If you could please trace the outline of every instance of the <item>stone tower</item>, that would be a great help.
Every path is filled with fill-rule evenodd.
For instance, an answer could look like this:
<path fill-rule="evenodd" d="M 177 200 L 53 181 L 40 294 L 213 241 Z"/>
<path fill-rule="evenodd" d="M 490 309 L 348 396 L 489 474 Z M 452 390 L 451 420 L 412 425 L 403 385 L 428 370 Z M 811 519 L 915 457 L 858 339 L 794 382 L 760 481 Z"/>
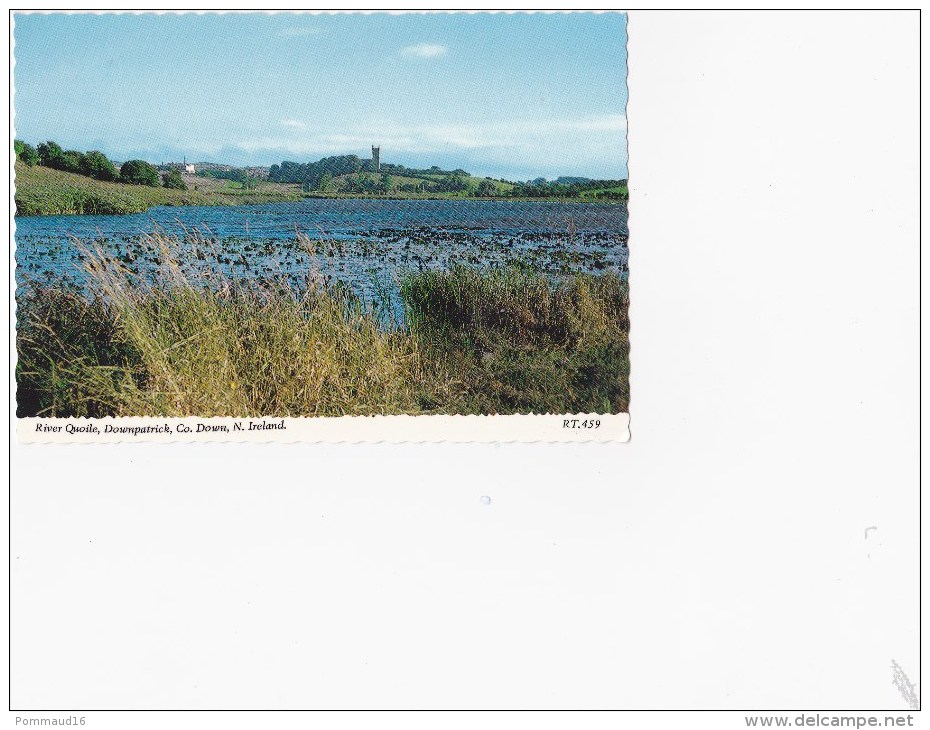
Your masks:
<path fill-rule="evenodd" d="M 380 171 L 380 146 L 372 146 L 372 167 L 374 171 Z"/>

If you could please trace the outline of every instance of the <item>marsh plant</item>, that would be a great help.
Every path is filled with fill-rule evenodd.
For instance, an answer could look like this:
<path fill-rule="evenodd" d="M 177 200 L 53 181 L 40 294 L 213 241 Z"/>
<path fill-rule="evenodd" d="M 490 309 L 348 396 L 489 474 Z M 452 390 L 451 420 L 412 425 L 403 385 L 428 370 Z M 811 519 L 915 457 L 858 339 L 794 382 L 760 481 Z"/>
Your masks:
<path fill-rule="evenodd" d="M 491 268 L 458 267 L 402 275 L 399 285 L 404 317 L 384 317 L 389 304 L 362 300 L 347 287 L 310 269 L 300 285 L 285 277 L 258 280 L 225 276 L 209 240 L 193 235 L 178 237 L 157 233 L 144 239 L 161 261 L 156 273 L 143 280 L 95 246 L 78 243 L 89 279 L 85 289 L 29 284 L 18 295 L 17 415 L 21 416 L 325 416 L 389 414 L 562 413 L 627 411 L 629 398 L 628 293 L 626 280 L 613 273 L 552 278 L 525 264 Z"/>

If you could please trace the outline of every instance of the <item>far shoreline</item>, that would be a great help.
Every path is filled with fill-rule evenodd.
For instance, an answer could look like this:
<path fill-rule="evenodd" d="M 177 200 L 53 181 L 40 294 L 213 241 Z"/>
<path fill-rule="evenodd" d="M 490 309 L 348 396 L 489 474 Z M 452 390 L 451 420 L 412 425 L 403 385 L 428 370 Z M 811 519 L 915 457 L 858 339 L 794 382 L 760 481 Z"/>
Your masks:
<path fill-rule="evenodd" d="M 271 182 L 248 188 L 230 187 L 228 181 L 210 178 L 203 179 L 187 176 L 185 188 L 179 189 L 101 180 L 40 165 L 30 166 L 17 161 L 15 165 L 15 217 L 70 215 L 127 215 L 143 213 L 154 207 L 225 207 L 319 200 L 456 201 L 574 203 L 597 205 L 628 202 L 619 196 L 582 195 L 477 195 L 474 190 L 467 194 L 460 191 L 303 191 L 290 184 Z"/>
<path fill-rule="evenodd" d="M 299 203 L 303 200 L 369 200 L 421 202 L 432 201 L 491 202 L 511 202 L 522 203 L 529 202 L 579 204 L 596 206 L 609 205 L 627 205 L 627 201 L 617 200 L 580 200 L 571 198 L 549 197 L 544 198 L 528 197 L 476 197 L 425 195 L 418 196 L 339 194 L 306 194 L 298 199 L 267 200 L 243 202 L 205 201 L 193 203 L 174 203 L 170 202 L 156 203 L 143 209 L 124 212 L 64 212 L 14 213 L 14 219 L 25 218 L 41 218 L 59 216 L 104 216 L 121 217 L 145 213 L 154 208 L 233 207 L 279 204 L 292 204 Z"/>

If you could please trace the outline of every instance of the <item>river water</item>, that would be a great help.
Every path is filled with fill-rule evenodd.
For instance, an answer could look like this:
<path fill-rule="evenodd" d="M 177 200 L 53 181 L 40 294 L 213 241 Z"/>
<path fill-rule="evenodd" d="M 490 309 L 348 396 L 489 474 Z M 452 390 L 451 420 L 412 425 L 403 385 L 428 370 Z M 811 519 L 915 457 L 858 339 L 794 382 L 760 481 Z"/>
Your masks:
<path fill-rule="evenodd" d="M 624 204 L 553 202 L 434 200 L 309 199 L 297 202 L 225 207 L 155 207 L 142 214 L 119 216 L 55 216 L 16 218 L 17 284 L 22 287 L 68 283 L 86 287 L 81 254 L 75 240 L 96 246 L 141 277 L 151 276 L 163 262 L 149 234 L 159 231 L 178 238 L 180 252 L 189 240 L 192 247 L 208 245 L 213 254 L 205 263 L 192 256 L 187 265 L 220 268 L 225 277 L 282 278 L 300 282 L 310 270 L 319 272 L 326 281 L 342 281 L 365 299 L 379 292 L 395 292 L 402 274 L 457 265 L 498 266 L 520 261 L 556 277 L 576 273 L 627 272 L 627 212 Z M 299 241 L 302 236 L 317 243 L 309 247 Z"/>

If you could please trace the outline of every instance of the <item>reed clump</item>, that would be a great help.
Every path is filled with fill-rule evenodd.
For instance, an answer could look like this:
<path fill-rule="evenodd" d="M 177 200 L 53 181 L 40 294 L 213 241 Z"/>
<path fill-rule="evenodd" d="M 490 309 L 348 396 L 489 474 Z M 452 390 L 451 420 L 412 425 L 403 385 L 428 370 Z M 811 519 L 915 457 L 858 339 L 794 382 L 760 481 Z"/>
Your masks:
<path fill-rule="evenodd" d="M 617 275 L 580 275 L 553 284 L 543 273 L 518 265 L 484 271 L 464 267 L 422 273 L 405 279 L 401 289 L 412 334 L 429 359 L 445 371 L 464 374 L 461 394 L 466 412 L 481 413 L 548 412 L 623 412 L 629 408 L 628 284 Z"/>
<path fill-rule="evenodd" d="M 203 260 L 206 241 L 155 234 L 145 243 L 158 249 L 162 264 L 154 278 L 145 282 L 96 248 L 82 250 L 92 293 L 61 287 L 30 286 L 18 299 L 18 416 L 319 416 L 440 413 L 619 412 L 628 409 L 627 282 L 612 274 L 579 276 L 556 282 L 522 266 L 484 270 L 464 268 L 406 275 L 400 283 L 406 321 L 391 324 L 344 286 L 326 283 L 319 272 L 309 271 L 300 287 L 284 279 L 265 281 L 224 279 L 219 266 L 200 267 L 204 274 L 192 274 L 185 259 Z"/>

